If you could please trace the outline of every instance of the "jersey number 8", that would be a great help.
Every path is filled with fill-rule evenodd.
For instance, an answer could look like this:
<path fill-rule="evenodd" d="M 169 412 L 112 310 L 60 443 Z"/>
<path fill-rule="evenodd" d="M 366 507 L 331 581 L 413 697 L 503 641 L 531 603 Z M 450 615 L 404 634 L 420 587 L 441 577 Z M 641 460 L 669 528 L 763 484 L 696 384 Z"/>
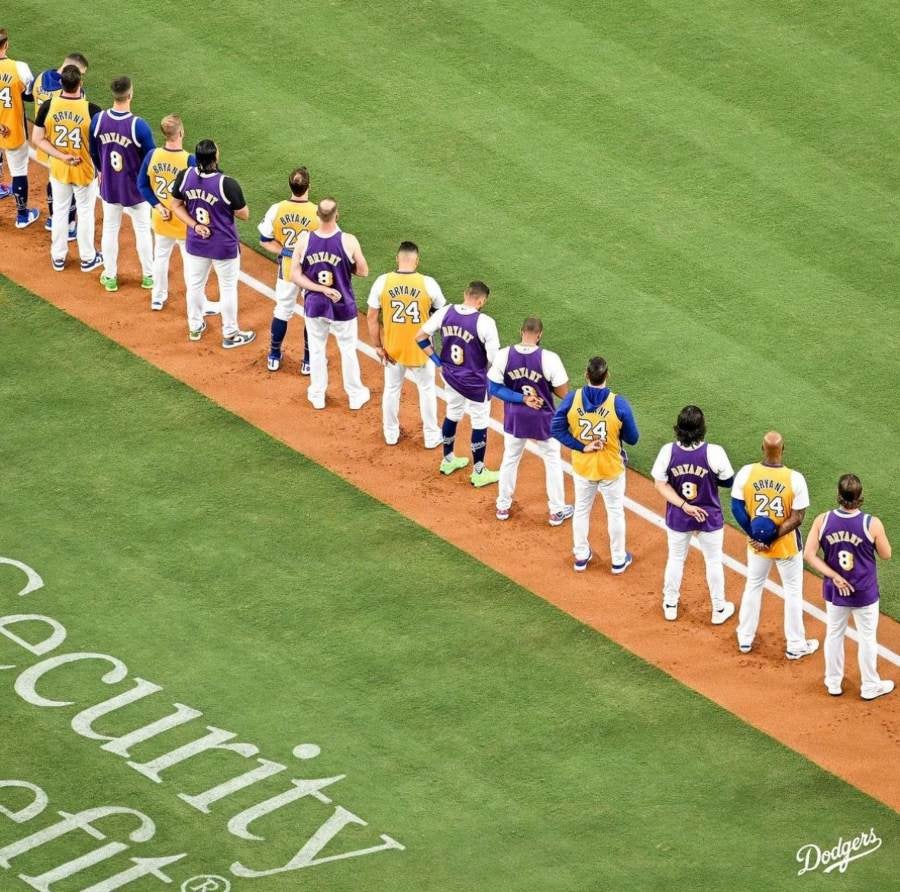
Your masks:
<path fill-rule="evenodd" d="M 332 272 L 328 270 L 320 270 L 317 274 L 316 279 L 318 283 L 329 288 L 333 285 L 334 278 Z"/>
<path fill-rule="evenodd" d="M 465 358 L 464 350 L 462 346 L 458 344 L 452 344 L 450 350 L 450 359 L 455 365 L 460 366 L 464 364 Z"/>
<path fill-rule="evenodd" d="M 110 153 L 110 164 L 113 170 L 117 172 L 121 172 L 124 166 L 124 161 L 122 156 L 117 150 L 112 150 Z"/>
<path fill-rule="evenodd" d="M 697 484 L 691 481 L 686 481 L 681 484 L 681 493 L 684 499 L 691 501 L 697 498 L 698 492 Z"/>
<path fill-rule="evenodd" d="M 850 571 L 854 568 L 855 562 L 854 554 L 850 551 L 842 550 L 838 552 L 838 562 L 841 569 L 845 571 Z"/>
<path fill-rule="evenodd" d="M 208 211 L 204 208 L 198 207 L 195 212 L 195 219 L 199 225 L 209 226 L 210 222 L 210 216 Z"/>

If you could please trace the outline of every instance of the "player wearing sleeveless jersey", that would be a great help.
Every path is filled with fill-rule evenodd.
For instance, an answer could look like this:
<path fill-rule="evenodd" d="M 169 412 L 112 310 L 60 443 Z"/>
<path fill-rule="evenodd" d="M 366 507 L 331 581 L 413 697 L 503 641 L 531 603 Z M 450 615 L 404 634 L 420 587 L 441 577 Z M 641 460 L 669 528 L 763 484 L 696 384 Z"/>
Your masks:
<path fill-rule="evenodd" d="M 383 365 L 385 380 L 382 405 L 384 439 L 388 445 L 396 445 L 400 437 L 399 414 L 400 399 L 404 378 L 408 375 L 417 387 L 425 448 L 432 449 L 442 444 L 442 434 L 437 422 L 437 400 L 435 388 L 435 366 L 425 356 L 416 343 L 416 332 L 432 312 L 446 306 L 446 300 L 438 284 L 433 278 L 417 272 L 419 261 L 419 248 L 414 242 L 404 241 L 398 247 L 396 271 L 380 275 L 373 284 L 368 299 L 367 325 L 371 341 Z"/>
<path fill-rule="evenodd" d="M 189 339 L 198 342 L 207 327 L 204 317 L 205 289 L 211 270 L 215 270 L 219 289 L 223 349 L 233 349 L 252 342 L 255 338 L 255 332 L 240 330 L 238 324 L 238 278 L 240 270 L 240 244 L 234 218 L 248 220 L 249 212 L 240 185 L 219 170 L 219 149 L 212 140 L 200 140 L 195 149 L 196 165 L 178 173 L 170 191 L 172 213 L 187 226 L 184 257 Z"/>
<path fill-rule="evenodd" d="M 310 382 L 306 396 L 315 409 L 324 409 L 328 377 L 326 347 L 329 333 L 335 335 L 340 353 L 343 384 L 351 410 L 358 410 L 370 400 L 370 391 L 362 383 L 357 349 L 358 335 L 358 313 L 352 282 L 352 275 L 368 276 L 368 266 L 357 238 L 338 227 L 339 211 L 336 199 L 329 197 L 320 202 L 316 212 L 320 225 L 313 231 L 304 231 L 298 237 L 291 263 L 291 279 L 300 286 L 310 350 Z"/>
<path fill-rule="evenodd" d="M 473 468 L 470 481 L 476 488 L 499 482 L 499 472 L 487 469 L 485 462 L 490 405 L 488 371 L 500 347 L 496 322 L 481 311 L 491 291 L 483 281 L 470 282 L 464 293 L 462 304 L 446 306 L 435 313 L 420 329 L 416 336 L 416 343 L 442 371 L 447 397 L 446 415 L 442 426 L 443 442 L 443 459 L 439 468 L 441 474 L 449 475 L 468 465 L 468 458 L 454 456 L 454 446 L 458 424 L 467 410 L 471 416 Z M 439 356 L 435 351 L 430 338 L 439 331 L 441 335 L 441 347 Z"/>
<path fill-rule="evenodd" d="M 141 288 L 153 290 L 153 246 L 151 224 L 151 208 L 138 189 L 137 180 L 144 158 L 155 149 L 153 134 L 147 122 L 131 113 L 133 86 L 130 78 L 124 76 L 115 79 L 111 85 L 114 102 L 112 109 L 102 111 L 91 123 L 91 152 L 100 173 L 100 191 L 103 209 L 103 221 L 101 243 L 104 267 L 99 281 L 108 292 L 118 291 L 118 268 L 119 234 L 123 213 L 130 217 L 142 272 Z"/>
<path fill-rule="evenodd" d="M 543 325 L 538 317 L 528 317 L 522 325 L 520 343 L 499 350 L 488 373 L 490 394 L 504 401 L 504 450 L 499 475 L 499 490 L 496 505 L 497 520 L 508 520 L 516 485 L 519 464 L 529 439 L 535 443 L 544 464 L 550 526 L 559 526 L 575 512 L 573 506 L 566 504 L 560 443 L 550 435 L 554 411 L 553 396 L 564 398 L 568 392 L 568 376 L 558 355 L 542 347 Z"/>
<path fill-rule="evenodd" d="M 67 65 L 75 65 L 84 77 L 88 69 L 88 61 L 82 53 L 73 52 L 68 54 L 62 64 L 56 69 L 49 69 L 42 72 L 35 78 L 32 91 L 36 112 L 43 103 L 62 91 L 61 78 L 62 69 Z M 73 198 L 69 210 L 69 241 L 75 241 L 77 237 L 76 218 L 76 206 Z M 48 210 L 45 225 L 47 232 L 52 231 L 53 204 L 51 187 L 48 180 L 46 189 Z M 41 150 L 37 150 L 36 159 L 38 163 L 49 166 L 49 156 Z"/>
<path fill-rule="evenodd" d="M 626 548 L 626 524 L 624 510 L 626 480 L 624 444 L 633 445 L 638 442 L 639 433 L 630 404 L 623 396 L 613 393 L 608 386 L 608 364 L 603 357 L 594 357 L 589 361 L 585 375 L 586 385 L 569 393 L 557 409 L 551 425 L 551 435 L 572 450 L 572 462 L 575 491 L 575 510 L 573 520 L 574 571 L 585 571 L 593 556 L 588 537 L 591 511 L 598 491 L 603 498 L 607 514 L 612 574 L 621 574 L 632 564 L 633 556 Z"/>
<path fill-rule="evenodd" d="M 668 543 L 668 555 L 663 582 L 663 612 L 666 620 L 674 621 L 677 617 L 683 571 L 691 540 L 695 535 L 705 561 L 707 582 L 712 603 L 712 623 L 719 626 L 735 613 L 734 603 L 725 600 L 725 584 L 723 562 L 724 520 L 718 493 L 718 487 L 731 487 L 734 479 L 734 471 L 722 446 L 705 442 L 706 426 L 702 409 L 689 404 L 680 411 L 674 429 L 676 440 L 661 447 L 651 472 L 657 491 L 666 499 L 666 527 Z"/>
<path fill-rule="evenodd" d="M 92 271 L 102 263 L 102 256 L 96 251 L 94 211 L 98 192 L 95 166 L 89 150 L 91 118 L 101 110 L 83 96 L 81 72 L 76 65 L 67 65 L 61 72 L 61 92 L 42 104 L 36 115 L 32 138 L 33 145 L 49 154 L 49 178 L 53 193 L 53 208 L 51 247 L 51 259 L 54 270 L 64 270 L 68 246 L 68 227 L 69 209 L 74 195 L 77 208 L 77 243 L 83 272 Z"/>
<path fill-rule="evenodd" d="M 861 697 L 868 701 L 894 691 L 894 681 L 880 679 L 877 670 L 877 631 L 880 595 L 877 576 L 876 555 L 886 560 L 891 558 L 892 551 L 882 523 L 878 518 L 860 511 L 863 500 L 862 484 L 856 475 L 846 473 L 838 482 L 838 508 L 818 516 L 813 523 L 804 553 L 807 562 L 824 576 L 823 592 L 826 603 L 827 629 L 824 648 L 826 690 L 833 696 L 841 695 L 844 670 L 844 639 L 849 619 L 852 614 L 858 637 L 858 659 L 861 682 Z M 821 548 L 824 559 L 820 559 L 817 553 Z"/>
<path fill-rule="evenodd" d="M 287 331 L 288 323 L 293 315 L 303 315 L 302 305 L 298 305 L 299 286 L 291 280 L 291 260 L 300 232 L 316 230 L 318 223 L 316 204 L 309 200 L 310 177 L 306 167 L 302 166 L 291 172 L 288 182 L 292 197 L 272 204 L 258 228 L 261 246 L 278 256 L 278 269 L 275 287 L 275 305 L 271 327 L 271 336 L 267 365 L 269 371 L 277 371 L 282 365 L 282 344 Z M 299 367 L 300 373 L 307 376 L 310 372 L 309 359 L 308 334 L 304 326 L 304 355 Z"/>
<path fill-rule="evenodd" d="M 803 562 L 799 529 L 810 503 L 804 475 L 783 465 L 784 440 L 780 433 L 772 431 L 765 435 L 762 445 L 763 461 L 743 466 L 737 473 L 732 491 L 732 512 L 737 522 L 748 535 L 747 578 L 740 606 L 737 636 L 740 652 L 750 652 L 758 626 L 763 589 L 773 562 L 777 566 L 784 590 L 784 632 L 786 640 L 786 658 L 792 660 L 800 659 L 818 650 L 819 640 L 806 639 L 802 605 Z"/>
<path fill-rule="evenodd" d="M 11 190 L 16 202 L 16 228 L 21 229 L 28 227 L 39 218 L 39 210 L 28 207 L 28 141 L 24 103 L 31 100 L 33 76 L 27 63 L 10 59 L 7 55 L 9 40 L 7 29 L 0 29 L 0 157 L 5 154 L 12 179 Z"/>

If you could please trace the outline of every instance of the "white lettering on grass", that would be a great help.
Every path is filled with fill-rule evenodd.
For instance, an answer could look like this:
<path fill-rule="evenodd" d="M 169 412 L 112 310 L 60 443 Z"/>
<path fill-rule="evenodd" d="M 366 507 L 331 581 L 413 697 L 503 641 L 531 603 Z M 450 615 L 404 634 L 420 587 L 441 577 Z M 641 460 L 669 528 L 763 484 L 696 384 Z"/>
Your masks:
<path fill-rule="evenodd" d="M 42 656 L 58 647 L 66 639 L 66 631 L 62 624 L 52 618 L 36 614 L 20 614 L 0 617 L 0 633 L 15 644 L 23 648 L 35 656 Z M 51 633 L 48 637 L 37 643 L 31 643 L 13 632 L 9 631 L 8 627 L 23 622 L 42 622 L 50 627 Z"/>
<path fill-rule="evenodd" d="M 0 788 L 20 788 L 29 790 L 34 794 L 35 798 L 30 804 L 17 811 L 13 811 L 0 804 L 0 814 L 17 823 L 24 823 L 43 813 L 49 802 L 46 793 L 39 787 L 26 781 L 14 780 L 0 780 Z"/>
<path fill-rule="evenodd" d="M 20 570 L 26 575 L 27 581 L 26 586 L 17 593 L 17 597 L 22 597 L 31 593 L 44 587 L 44 582 L 41 576 L 32 568 L 26 564 L 17 560 L 0 556 L 0 564 L 10 565 Z"/>
<path fill-rule="evenodd" d="M 88 652 L 79 652 L 54 656 L 40 662 L 23 671 L 17 678 L 14 687 L 19 697 L 34 706 L 56 708 L 73 705 L 74 701 L 58 701 L 45 698 L 37 693 L 36 684 L 47 673 L 62 666 L 77 662 L 88 661 L 102 661 L 110 663 L 114 667 L 100 677 L 103 683 L 109 685 L 115 684 L 121 681 L 127 676 L 128 670 L 126 665 L 116 658 L 104 654 Z"/>

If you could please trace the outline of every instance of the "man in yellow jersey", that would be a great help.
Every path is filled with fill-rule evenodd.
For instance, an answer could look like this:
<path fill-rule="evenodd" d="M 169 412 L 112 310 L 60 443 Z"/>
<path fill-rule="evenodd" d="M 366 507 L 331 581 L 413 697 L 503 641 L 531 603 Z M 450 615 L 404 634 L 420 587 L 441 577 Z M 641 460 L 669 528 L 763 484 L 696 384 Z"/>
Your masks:
<path fill-rule="evenodd" d="M 6 28 L 0 28 L 0 157 L 5 154 L 12 180 L 11 190 L 16 202 L 16 228 L 23 229 L 35 222 L 39 216 L 37 208 L 28 208 L 28 142 L 24 102 L 31 101 L 33 76 L 27 63 L 14 60 L 7 56 L 9 37 Z"/>
<path fill-rule="evenodd" d="M 747 557 L 747 579 L 740 606 L 737 636 L 740 652 L 747 653 L 751 650 L 759 622 L 762 592 L 773 563 L 777 566 L 784 592 L 784 626 L 787 659 L 796 660 L 817 652 L 820 641 L 806 638 L 803 616 L 803 562 L 801 540 L 799 528 L 810 503 L 807 485 L 803 475 L 783 465 L 784 439 L 780 433 L 772 431 L 765 435 L 762 444 L 762 461 L 742 467 L 735 476 L 732 492 L 732 512 L 737 522 L 749 537 Z"/>
<path fill-rule="evenodd" d="M 95 168 L 89 149 L 90 120 L 101 109 L 83 97 L 82 76 L 78 66 L 68 64 L 61 72 L 61 92 L 42 104 L 36 115 L 31 142 L 50 156 L 50 181 L 53 192 L 54 209 L 52 221 L 51 258 L 54 270 L 63 271 L 68 251 L 68 215 L 73 193 L 77 207 L 77 239 L 82 271 L 89 272 L 101 265 L 103 261 L 95 246 L 95 207 L 98 191 Z"/>
<path fill-rule="evenodd" d="M 632 564 L 633 556 L 626 548 L 626 524 L 624 510 L 626 479 L 626 457 L 622 444 L 634 445 L 638 442 L 639 433 L 630 404 L 623 396 L 613 393 L 608 386 L 608 361 L 598 356 L 589 361 L 585 376 L 587 385 L 570 392 L 558 407 L 551 424 L 551 435 L 571 449 L 575 497 L 573 524 L 574 571 L 585 571 L 593 556 L 588 537 L 591 511 L 598 491 L 603 498 L 607 514 L 612 574 L 621 574 Z"/>
<path fill-rule="evenodd" d="M 277 202 L 271 206 L 258 227 L 261 246 L 278 256 L 278 269 L 275 287 L 275 305 L 271 327 L 271 339 L 267 362 L 268 371 L 278 371 L 282 362 L 282 344 L 287 332 L 288 323 L 293 315 L 302 315 L 302 304 L 298 306 L 299 286 L 291 280 L 291 262 L 294 249 L 301 232 L 314 230 L 318 227 L 317 204 L 309 200 L 310 178 L 308 170 L 304 165 L 293 170 L 289 177 L 290 198 Z M 304 354 L 298 370 L 303 375 L 310 375 L 308 338 L 304 327 Z"/>
<path fill-rule="evenodd" d="M 61 92 L 61 70 L 67 65 L 74 65 L 78 67 L 84 78 L 88 69 L 88 61 L 82 53 L 73 52 L 68 54 L 62 64 L 56 69 L 49 69 L 42 72 L 35 78 L 32 90 L 35 110 L 38 110 L 43 103 Z M 74 200 L 70 203 L 69 216 L 69 229 L 68 240 L 73 241 L 77 239 L 76 218 L 76 209 Z M 52 230 L 53 203 L 51 187 L 49 181 L 46 188 L 48 207 L 45 228 L 48 232 Z M 37 162 L 45 166 L 49 166 L 49 159 L 46 153 L 39 150 L 35 153 Z"/>
<path fill-rule="evenodd" d="M 441 429 L 438 425 L 435 383 L 435 368 L 416 343 L 415 336 L 421 326 L 433 311 L 445 306 L 447 302 L 436 280 L 417 272 L 419 261 L 419 246 L 408 240 L 399 245 L 396 271 L 380 275 L 373 284 L 368 298 L 367 324 L 370 338 L 384 367 L 385 380 L 382 405 L 383 429 L 386 444 L 394 445 L 400 440 L 399 407 L 404 376 L 408 370 L 418 390 L 425 448 L 432 449 L 443 443 Z M 378 323 L 380 314 L 383 326 Z"/>

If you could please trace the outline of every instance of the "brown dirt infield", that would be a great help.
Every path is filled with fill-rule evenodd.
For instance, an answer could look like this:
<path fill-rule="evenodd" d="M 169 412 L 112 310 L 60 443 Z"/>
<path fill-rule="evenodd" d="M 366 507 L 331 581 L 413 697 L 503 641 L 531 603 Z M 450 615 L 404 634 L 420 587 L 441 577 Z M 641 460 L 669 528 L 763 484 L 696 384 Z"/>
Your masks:
<path fill-rule="evenodd" d="M 891 770 L 900 740 L 900 692 L 869 704 L 859 698 L 855 644 L 848 640 L 845 696 L 832 699 L 823 689 L 821 652 L 797 663 L 784 660 L 781 600 L 767 593 L 755 651 L 745 656 L 737 652 L 734 618 L 722 627 L 711 627 L 701 558 L 693 549 L 686 568 L 679 620 L 669 624 L 661 618 L 661 579 L 667 549 L 662 531 L 629 512 L 628 542 L 636 561 L 623 577 L 611 576 L 602 506 L 596 509 L 592 531 L 595 561 L 584 575 L 571 572 L 571 527 L 549 528 L 540 460 L 528 453 L 523 460 L 512 518 L 503 524 L 494 519 L 495 487 L 474 491 L 464 472 L 445 479 L 437 473 L 439 454 L 422 448 L 415 393 L 408 382 L 404 391 L 401 444 L 387 448 L 381 434 L 380 402 L 382 375 L 375 363 L 362 356 L 363 377 L 374 397 L 360 412 L 350 413 L 341 389 L 338 356 L 331 355 L 327 408 L 314 411 L 305 398 L 306 380 L 296 373 L 302 324 L 298 318 L 290 325 L 286 363 L 277 375 L 267 372 L 265 359 L 272 302 L 242 284 L 239 323 L 258 332 L 256 343 L 233 351 L 222 351 L 217 318 L 199 344 L 188 342 L 179 258 L 173 258 L 169 303 L 163 312 L 150 312 L 148 292 L 141 290 L 129 223 L 123 222 L 119 293 L 108 294 L 98 286 L 98 272 L 81 274 L 74 243 L 65 272 L 52 271 L 43 219 L 24 232 L 12 229 L 12 199 L 0 206 L 0 272 L 15 281 L 470 554 L 773 737 L 892 808 L 900 811 L 900 773 Z M 629 471 L 628 495 L 660 512 L 662 503 L 648 479 Z M 271 286 L 274 265 L 245 248 L 243 270 Z M 883 615 L 878 638 L 893 651 L 900 651 L 900 624 Z M 726 569 L 727 597 L 739 603 L 744 578 Z M 726 552 L 742 559 L 743 538 L 730 527 L 726 532 Z M 821 606 L 820 581 L 807 573 L 805 598 Z M 45 172 L 32 166 L 31 199 L 44 194 Z M 502 445 L 499 436 L 489 434 L 488 464 L 498 466 Z M 807 635 L 823 639 L 824 625 L 807 615 Z M 882 677 L 897 679 L 897 668 L 881 660 Z M 469 428 L 462 422 L 459 442 L 466 443 Z M 456 285 L 444 282 L 449 297 L 455 299 Z"/>

